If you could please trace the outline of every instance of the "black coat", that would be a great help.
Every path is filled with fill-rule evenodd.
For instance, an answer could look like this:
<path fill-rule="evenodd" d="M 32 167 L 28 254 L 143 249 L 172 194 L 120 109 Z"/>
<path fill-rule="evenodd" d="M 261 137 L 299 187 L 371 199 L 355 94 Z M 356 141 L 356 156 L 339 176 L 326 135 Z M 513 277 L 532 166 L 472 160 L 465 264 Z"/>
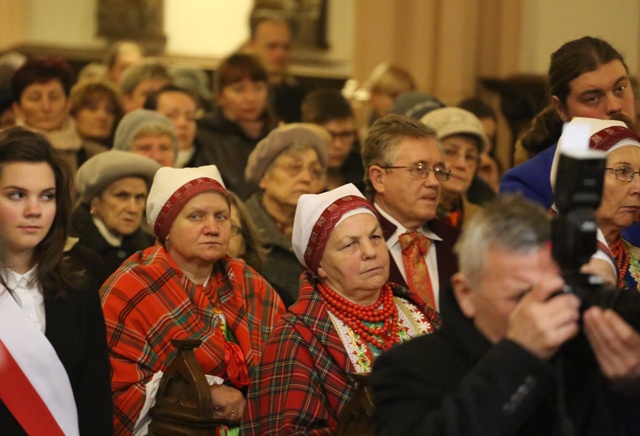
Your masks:
<path fill-rule="evenodd" d="M 298 296 L 300 275 L 304 270 L 294 254 L 291 239 L 286 237 L 279 231 L 274 222 L 261 205 L 261 194 L 254 194 L 244 203 L 260 235 L 261 243 L 268 251 L 263 268 L 259 271 L 278 293 L 287 308 L 297 301 Z"/>
<path fill-rule="evenodd" d="M 340 172 L 343 177 L 343 184 L 353 183 L 361 192 L 365 192 L 364 175 L 365 172 L 360 152 L 354 149 L 350 153 L 340 169 Z"/>
<path fill-rule="evenodd" d="M 136 252 L 152 246 L 155 242 L 155 238 L 139 228 L 130 235 L 124 236 L 120 247 L 113 246 L 106 241 L 93 222 L 88 205 L 83 203 L 78 206 L 74 211 L 72 217 L 72 233 L 79 238 L 77 245 L 88 248 L 99 254 L 102 258 L 106 267 L 107 277 L 113 273 L 126 259 Z"/>
<path fill-rule="evenodd" d="M 301 108 L 305 93 L 302 88 L 293 77 L 287 77 L 283 82 L 277 85 L 271 85 L 269 88 L 269 99 L 277 118 L 285 123 L 300 122 L 302 117 Z"/>
<path fill-rule="evenodd" d="M 106 330 L 97 287 L 92 283 L 82 290 L 70 291 L 66 299 L 55 298 L 46 292 L 44 301 L 46 322 L 45 335 L 58 355 L 68 375 L 78 411 L 80 435 L 113 435 L 113 411 L 110 382 L 110 366 L 106 338 Z M 0 400 L 0 435 L 22 435 L 26 434 L 2 402 Z"/>
<path fill-rule="evenodd" d="M 505 339 L 494 346 L 475 328 L 471 320 L 464 317 L 455 300 L 451 287 L 447 286 L 441 293 L 441 313 L 443 317 L 443 328 L 436 333 L 418 338 L 382 354 L 375 363 L 371 379 L 376 410 L 375 415 L 378 435 L 542 435 L 547 436 L 568 434 L 610 436 L 640 433 L 640 396 L 626 396 L 612 392 L 601 375 L 584 337 L 580 337 L 567 344 L 552 363 L 542 361 L 514 342 Z M 563 433 L 560 426 L 568 418 L 574 433 Z M 562 412 L 561 404 L 567 404 L 566 413 Z M 564 382 L 558 382 L 560 373 Z"/>
<path fill-rule="evenodd" d="M 263 130 L 258 138 L 251 138 L 244 133 L 240 126 L 224 117 L 219 107 L 210 114 L 198 121 L 196 140 L 199 145 L 198 152 L 198 160 L 193 162 L 192 166 L 216 165 L 223 179 L 226 188 L 239 196 L 243 200 L 247 199 L 250 195 L 258 190 L 258 186 L 254 183 L 246 181 L 244 175 L 248 157 L 258 143 L 275 125 L 267 122 Z"/>

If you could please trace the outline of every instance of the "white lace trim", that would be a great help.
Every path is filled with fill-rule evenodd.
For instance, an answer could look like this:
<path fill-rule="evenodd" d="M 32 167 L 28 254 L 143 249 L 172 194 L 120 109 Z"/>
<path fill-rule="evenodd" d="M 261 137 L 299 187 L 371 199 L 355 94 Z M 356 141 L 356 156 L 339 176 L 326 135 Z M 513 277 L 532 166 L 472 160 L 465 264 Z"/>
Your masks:
<path fill-rule="evenodd" d="M 371 371 L 372 362 L 370 358 L 371 352 L 369 345 L 360 340 L 360 336 L 355 333 L 352 329 L 327 309 L 327 311 L 334 326 L 357 373 L 367 373 Z M 418 307 L 412 303 L 400 297 L 394 296 L 394 301 L 398 309 L 398 334 L 402 342 L 429 332 L 433 329 L 432 325 Z"/>

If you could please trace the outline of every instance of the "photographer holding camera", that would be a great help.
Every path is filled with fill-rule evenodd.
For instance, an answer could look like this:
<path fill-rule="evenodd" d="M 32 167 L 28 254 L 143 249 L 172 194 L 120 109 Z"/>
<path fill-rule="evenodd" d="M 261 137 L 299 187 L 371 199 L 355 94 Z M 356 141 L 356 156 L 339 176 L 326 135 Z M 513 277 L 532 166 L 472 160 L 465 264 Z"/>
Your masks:
<path fill-rule="evenodd" d="M 472 219 L 456 245 L 460 269 L 442 295 L 441 310 L 445 327 L 434 334 L 418 338 L 382 354 L 372 370 L 372 383 L 378 434 L 398 434 L 479 435 L 494 434 L 603 435 L 636 434 L 640 431 L 640 391 L 628 392 L 613 383 L 628 375 L 635 381 L 640 378 L 633 370 L 633 355 L 627 348 L 638 335 L 613 312 L 595 307 L 588 309 L 583 317 L 589 342 L 580 332 L 580 299 L 574 293 L 559 293 L 565 283 L 551 254 L 549 218 L 544 210 L 518 197 L 504 197 L 490 204 Z M 602 331 L 607 325 L 612 331 Z"/>

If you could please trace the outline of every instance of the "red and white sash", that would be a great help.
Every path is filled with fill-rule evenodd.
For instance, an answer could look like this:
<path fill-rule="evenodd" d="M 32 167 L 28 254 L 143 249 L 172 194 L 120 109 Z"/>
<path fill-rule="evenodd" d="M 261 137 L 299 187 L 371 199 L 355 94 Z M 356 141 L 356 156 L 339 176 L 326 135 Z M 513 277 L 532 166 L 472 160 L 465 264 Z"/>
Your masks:
<path fill-rule="evenodd" d="M 10 411 L 26 432 L 31 435 L 79 435 L 77 411 L 68 376 L 53 347 L 35 323 L 32 322 L 8 292 L 0 285 L 0 399 Z"/>

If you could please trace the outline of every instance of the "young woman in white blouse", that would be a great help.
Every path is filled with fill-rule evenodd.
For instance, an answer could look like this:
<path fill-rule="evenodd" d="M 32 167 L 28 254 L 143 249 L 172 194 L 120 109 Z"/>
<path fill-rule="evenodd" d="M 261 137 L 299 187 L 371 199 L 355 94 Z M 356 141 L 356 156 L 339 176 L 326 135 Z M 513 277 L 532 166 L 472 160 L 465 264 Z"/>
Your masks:
<path fill-rule="evenodd" d="M 61 154 L 52 147 L 45 137 L 19 127 L 0 132 L 0 363 L 0 428 L 3 434 L 47 434 L 52 435 L 113 434 L 109 366 L 104 323 L 96 285 L 83 271 L 73 267 L 78 261 L 63 253 L 71 209 L 69 169 Z"/>

